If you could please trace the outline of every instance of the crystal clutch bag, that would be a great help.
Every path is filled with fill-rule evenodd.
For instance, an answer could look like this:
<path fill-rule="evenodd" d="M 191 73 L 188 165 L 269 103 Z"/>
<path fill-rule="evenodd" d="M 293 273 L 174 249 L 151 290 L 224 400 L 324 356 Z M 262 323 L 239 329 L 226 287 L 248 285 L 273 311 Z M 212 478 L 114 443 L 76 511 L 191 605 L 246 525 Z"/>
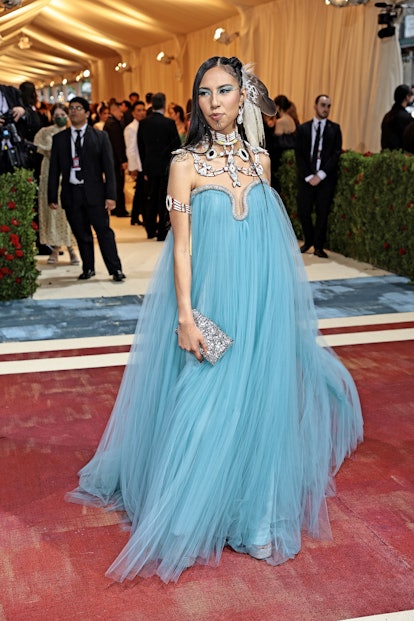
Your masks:
<path fill-rule="evenodd" d="M 192 312 L 195 324 L 201 332 L 206 343 L 208 351 L 206 353 L 201 347 L 200 350 L 203 358 L 213 365 L 216 364 L 233 343 L 233 339 L 228 336 L 216 323 L 201 313 L 197 309 L 193 309 Z M 175 332 L 178 334 L 178 327 Z"/>
<path fill-rule="evenodd" d="M 213 365 L 220 359 L 233 343 L 233 340 L 213 321 L 201 313 L 196 309 L 192 310 L 194 320 L 196 325 L 202 333 L 206 343 L 208 351 L 205 353 L 201 347 L 201 353 L 206 360 Z"/>

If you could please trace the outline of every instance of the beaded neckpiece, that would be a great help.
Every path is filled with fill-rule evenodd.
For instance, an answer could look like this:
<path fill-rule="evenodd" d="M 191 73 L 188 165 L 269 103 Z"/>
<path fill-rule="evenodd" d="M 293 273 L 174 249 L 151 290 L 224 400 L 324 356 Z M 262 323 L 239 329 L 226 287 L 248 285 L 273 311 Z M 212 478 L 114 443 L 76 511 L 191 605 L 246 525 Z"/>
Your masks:
<path fill-rule="evenodd" d="M 249 152 L 242 146 L 235 150 L 235 145 L 240 142 L 243 145 L 240 135 L 235 131 L 227 135 L 212 131 L 213 145 L 209 148 L 209 142 L 206 136 L 200 146 L 207 151 L 201 157 L 199 153 L 192 152 L 196 172 L 201 175 L 207 177 L 214 177 L 227 172 L 232 182 L 233 187 L 241 187 L 241 183 L 239 179 L 239 173 L 250 176 L 259 176 L 263 174 L 263 168 L 260 162 L 259 154 L 265 151 L 258 147 L 251 147 L 254 157 L 253 161 L 250 160 Z M 223 157 L 227 159 L 226 163 L 221 167 L 215 168 L 212 163 L 215 160 Z M 249 165 L 242 165 L 238 166 L 235 159 L 236 156 Z"/>

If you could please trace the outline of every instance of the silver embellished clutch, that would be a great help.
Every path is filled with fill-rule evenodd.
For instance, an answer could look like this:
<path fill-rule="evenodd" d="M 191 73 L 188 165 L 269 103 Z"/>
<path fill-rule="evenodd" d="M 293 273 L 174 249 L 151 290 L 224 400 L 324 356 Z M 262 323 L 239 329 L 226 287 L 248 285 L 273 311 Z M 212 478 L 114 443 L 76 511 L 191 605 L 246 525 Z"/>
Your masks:
<path fill-rule="evenodd" d="M 206 360 L 213 365 L 220 359 L 233 343 L 233 340 L 213 321 L 199 312 L 196 308 L 192 310 L 194 320 L 196 325 L 202 333 L 206 343 L 208 351 L 205 353 L 201 347 L 201 353 Z"/>
<path fill-rule="evenodd" d="M 212 320 L 200 313 L 197 309 L 193 309 L 192 312 L 195 324 L 201 332 L 207 345 L 208 352 L 204 352 L 203 348 L 200 348 L 200 351 L 204 359 L 205 359 L 213 365 L 220 359 L 232 344 L 233 340 L 216 324 Z M 178 328 L 174 331 L 178 334 L 179 330 Z"/>

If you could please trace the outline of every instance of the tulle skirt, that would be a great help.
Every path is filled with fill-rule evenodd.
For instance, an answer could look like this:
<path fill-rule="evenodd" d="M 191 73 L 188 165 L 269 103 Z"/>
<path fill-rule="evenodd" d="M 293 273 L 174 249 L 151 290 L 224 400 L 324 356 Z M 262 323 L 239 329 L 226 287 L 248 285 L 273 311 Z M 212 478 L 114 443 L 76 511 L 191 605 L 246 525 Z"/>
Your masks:
<path fill-rule="evenodd" d="M 249 185 L 243 196 L 243 213 L 239 217 L 232 193 L 218 186 L 207 185 L 192 194 L 193 306 L 216 322 L 235 342 L 214 367 L 177 348 L 177 314 L 173 268 L 173 235 L 170 231 L 145 298 L 129 360 L 112 414 L 94 458 L 81 470 L 79 488 L 66 496 L 72 502 L 104 506 L 124 511 L 132 528 L 129 541 L 106 573 L 115 580 L 158 574 L 163 581 L 177 580 L 182 571 L 195 563 L 217 564 L 226 544 L 239 552 L 266 556 L 266 562 L 276 565 L 294 557 L 300 551 L 302 530 L 315 537 L 330 537 L 325 497 L 333 491 L 333 475 L 362 438 L 362 419 L 358 396 L 352 378 L 334 353 L 316 343 L 317 323 L 311 293 L 293 231 L 280 199 L 269 186 L 256 181 Z"/>

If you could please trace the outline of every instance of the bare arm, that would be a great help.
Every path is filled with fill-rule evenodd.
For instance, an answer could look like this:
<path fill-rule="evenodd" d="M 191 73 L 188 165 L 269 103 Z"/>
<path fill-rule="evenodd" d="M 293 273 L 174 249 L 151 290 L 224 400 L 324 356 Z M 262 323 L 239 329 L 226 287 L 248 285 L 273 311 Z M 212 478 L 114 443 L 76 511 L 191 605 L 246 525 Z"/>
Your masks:
<path fill-rule="evenodd" d="M 270 157 L 266 154 L 261 153 L 260 157 L 260 161 L 263 167 L 263 176 L 270 184 L 271 180 L 271 174 Z"/>
<path fill-rule="evenodd" d="M 200 347 L 206 348 L 206 344 L 200 331 L 195 325 L 192 314 L 191 288 L 192 274 L 190 247 L 190 215 L 173 209 L 169 212 L 174 238 L 174 274 L 178 313 L 179 332 L 178 337 L 178 345 L 183 349 L 191 352 L 201 361 Z M 183 204 L 189 204 L 192 186 L 193 170 L 192 157 L 188 154 L 179 154 L 174 159 L 171 165 L 168 188 L 168 194 Z"/>

